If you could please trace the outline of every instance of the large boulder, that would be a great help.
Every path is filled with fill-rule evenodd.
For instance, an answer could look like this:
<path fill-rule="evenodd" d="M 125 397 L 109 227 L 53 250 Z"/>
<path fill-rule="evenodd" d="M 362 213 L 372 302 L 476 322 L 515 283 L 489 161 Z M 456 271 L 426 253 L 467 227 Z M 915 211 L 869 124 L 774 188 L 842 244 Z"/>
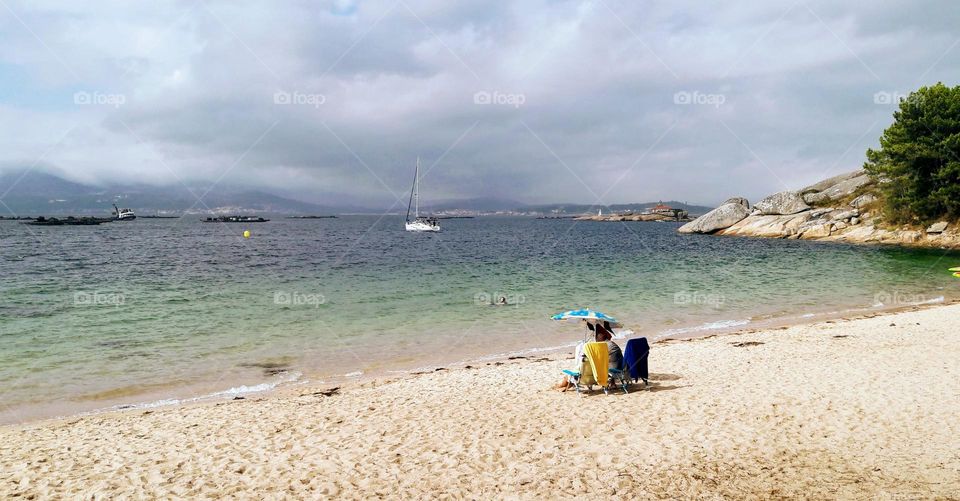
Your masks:
<path fill-rule="evenodd" d="M 797 193 L 803 194 L 821 192 L 839 183 L 867 174 L 863 169 L 842 174 L 829 178 L 820 181 L 802 189 Z"/>
<path fill-rule="evenodd" d="M 900 237 L 900 241 L 904 243 L 916 243 L 922 238 L 922 234 L 918 231 L 913 230 L 911 231 L 905 231 L 901 232 Z"/>
<path fill-rule="evenodd" d="M 754 205 L 754 213 L 761 215 L 791 215 L 811 209 L 798 193 L 793 191 L 784 191 L 769 196 L 761 200 Z"/>
<path fill-rule="evenodd" d="M 927 228 L 926 231 L 927 234 L 938 234 L 942 233 L 947 229 L 948 223 L 944 221 L 939 222 L 935 223 Z"/>
<path fill-rule="evenodd" d="M 833 211 L 828 214 L 829 219 L 836 221 L 842 221 L 847 220 L 860 215 L 859 209 L 853 209 L 851 210 L 841 210 Z"/>
<path fill-rule="evenodd" d="M 819 204 L 849 196 L 858 190 L 873 183 L 873 178 L 866 174 L 865 174 L 843 180 L 818 192 L 809 192 L 803 195 L 803 200 L 809 204 Z"/>
<path fill-rule="evenodd" d="M 730 202 L 723 204 L 715 209 L 684 225 L 677 230 L 681 233 L 712 233 L 716 231 L 730 227 L 748 216 L 750 211 L 748 207 L 741 203 L 737 202 Z"/>
<path fill-rule="evenodd" d="M 815 239 L 829 237 L 833 229 L 833 225 L 828 221 L 821 219 L 807 222 L 798 229 L 801 239 Z"/>
<path fill-rule="evenodd" d="M 735 197 L 728 199 L 721 204 L 722 205 L 730 203 L 735 203 L 740 204 L 749 209 L 750 207 L 749 201 L 745 198 L 741 197 Z"/>
<path fill-rule="evenodd" d="M 851 207 L 858 208 L 862 208 L 873 202 L 877 200 L 876 196 L 870 193 L 866 193 L 859 196 L 849 203 Z"/>

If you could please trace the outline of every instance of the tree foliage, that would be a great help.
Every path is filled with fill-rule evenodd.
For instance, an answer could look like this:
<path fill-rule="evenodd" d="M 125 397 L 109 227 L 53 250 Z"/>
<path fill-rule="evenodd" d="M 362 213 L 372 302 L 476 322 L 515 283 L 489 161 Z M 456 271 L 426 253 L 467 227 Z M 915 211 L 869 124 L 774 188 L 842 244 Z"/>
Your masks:
<path fill-rule="evenodd" d="M 898 110 L 894 114 L 894 123 L 882 133 L 879 150 L 868 149 L 865 169 L 878 180 L 887 205 L 887 217 L 891 222 L 906 223 L 924 223 L 940 218 L 957 219 L 960 215 L 960 86 L 950 88 L 939 83 L 933 86 L 921 88 L 900 101 Z"/>

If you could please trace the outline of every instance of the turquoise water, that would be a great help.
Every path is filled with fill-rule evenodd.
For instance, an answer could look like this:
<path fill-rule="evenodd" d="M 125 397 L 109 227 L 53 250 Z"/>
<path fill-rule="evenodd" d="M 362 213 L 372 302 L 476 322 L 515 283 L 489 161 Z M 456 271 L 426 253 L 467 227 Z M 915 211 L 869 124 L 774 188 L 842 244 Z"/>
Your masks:
<path fill-rule="evenodd" d="M 590 307 L 611 313 L 637 334 L 652 338 L 695 335 L 852 310 L 869 310 L 956 298 L 960 283 L 944 270 L 960 263 L 957 253 L 807 242 L 678 235 L 672 223 L 606 223 L 520 218 L 482 218 L 444 221 L 442 234 L 408 234 L 398 217 L 345 216 L 337 219 L 279 220 L 256 224 L 201 224 L 198 218 L 140 220 L 87 227 L 32 227 L 9 221 L 0 222 L 0 421 L 6 422 L 134 403 L 181 400 L 200 395 L 232 395 L 305 380 L 334 381 L 476 359 L 485 355 L 561 346 L 581 337 L 579 326 L 549 321 L 549 314 L 574 307 Z M 495 308 L 488 303 L 502 294 L 512 304 Z M 251 229 L 253 238 L 242 239 L 242 230 Z"/>

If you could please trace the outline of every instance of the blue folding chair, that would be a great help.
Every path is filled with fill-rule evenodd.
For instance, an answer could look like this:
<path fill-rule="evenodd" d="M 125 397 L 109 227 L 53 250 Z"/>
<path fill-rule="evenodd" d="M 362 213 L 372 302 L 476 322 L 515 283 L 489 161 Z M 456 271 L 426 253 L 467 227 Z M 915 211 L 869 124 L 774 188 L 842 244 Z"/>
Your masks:
<path fill-rule="evenodd" d="M 648 386 L 649 375 L 648 364 L 648 360 L 650 349 L 649 345 L 645 337 L 641 337 L 628 340 L 623 355 L 623 373 L 635 382 L 642 379 L 645 387 Z"/>

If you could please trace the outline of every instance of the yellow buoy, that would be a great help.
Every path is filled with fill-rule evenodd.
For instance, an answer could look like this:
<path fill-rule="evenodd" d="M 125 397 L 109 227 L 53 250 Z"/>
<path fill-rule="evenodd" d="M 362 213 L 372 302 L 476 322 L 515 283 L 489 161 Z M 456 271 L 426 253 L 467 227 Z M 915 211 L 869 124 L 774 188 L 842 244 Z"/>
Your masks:
<path fill-rule="evenodd" d="M 243 233 L 243 237 L 246 238 L 250 238 L 251 234 L 252 233 L 248 230 L 244 230 Z"/>

